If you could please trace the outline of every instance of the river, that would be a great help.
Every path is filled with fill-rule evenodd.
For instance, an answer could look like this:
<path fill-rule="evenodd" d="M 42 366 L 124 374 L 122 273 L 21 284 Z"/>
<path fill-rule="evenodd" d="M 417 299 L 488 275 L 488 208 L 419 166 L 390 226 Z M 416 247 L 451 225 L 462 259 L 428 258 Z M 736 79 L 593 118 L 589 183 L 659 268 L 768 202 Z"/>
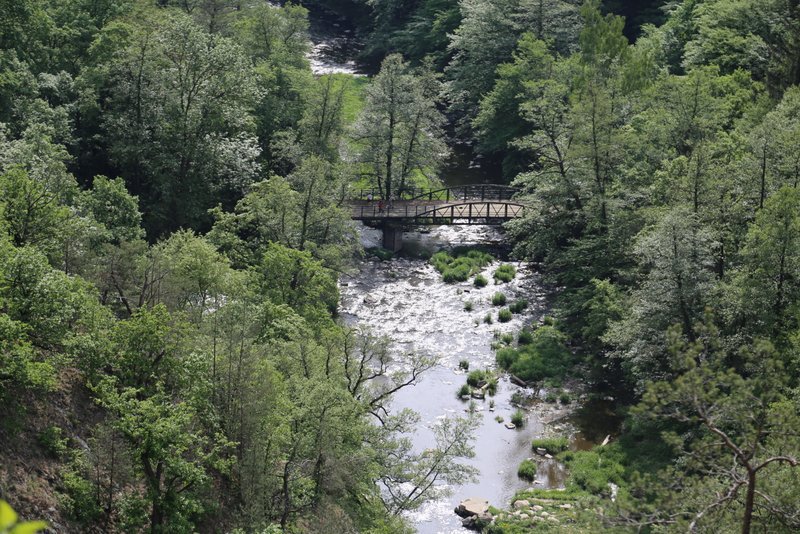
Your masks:
<path fill-rule="evenodd" d="M 393 399 L 392 410 L 410 408 L 420 414 L 421 420 L 413 439 L 418 451 L 434 446 L 433 429 L 441 419 L 465 415 L 470 403 L 457 398 L 457 389 L 466 381 L 466 372 L 459 370 L 459 361 L 468 360 L 470 370 L 495 367 L 493 344 L 502 333 L 516 334 L 523 326 L 539 323 L 547 311 L 547 295 L 538 273 L 521 262 L 512 262 L 519 273 L 511 283 L 477 289 L 471 283 L 445 284 L 432 266 L 423 258 L 439 250 L 463 246 L 489 247 L 498 258 L 505 259 L 509 249 L 501 228 L 488 226 L 438 226 L 404 233 L 404 255 L 385 262 L 370 257 L 360 263 L 356 272 L 340 280 L 340 314 L 349 324 L 367 328 L 390 339 L 399 366 L 411 350 L 438 358 L 438 364 L 421 378 L 416 385 L 401 390 Z M 466 533 L 453 509 L 461 500 L 471 497 L 484 498 L 497 507 L 505 507 L 515 492 L 526 487 L 562 488 L 565 472 L 554 460 L 540 464 L 535 483 L 526 482 L 516 477 L 518 464 L 532 455 L 531 442 L 533 438 L 567 431 L 572 427 L 564 420 L 570 411 L 558 405 L 536 402 L 528 411 L 524 428 L 510 430 L 494 419 L 499 416 L 508 421 L 516 407 L 512 405 L 512 395 L 521 389 L 502 377 L 496 397 L 474 401 L 479 422 L 474 438 L 475 457 L 464 462 L 477 468 L 480 473 L 476 481 L 449 488 L 450 496 L 426 504 L 407 516 L 420 534 Z M 360 75 L 359 66 L 353 61 L 359 45 L 344 19 L 321 25 L 321 19 L 312 17 L 312 51 L 309 56 L 314 74 L 342 73 Z M 440 177 L 447 186 L 472 183 L 501 183 L 499 169 L 476 157 L 470 145 L 453 143 Z M 510 300 L 524 297 L 529 303 L 528 308 L 507 323 L 496 322 L 498 308 L 491 306 L 491 295 L 502 290 Z M 359 230 L 364 248 L 381 245 L 380 230 L 360 225 Z M 484 268 L 483 275 L 490 280 L 499 260 Z M 482 319 L 490 312 L 496 321 L 487 325 Z M 465 301 L 472 301 L 472 311 L 465 311 Z"/>
<path fill-rule="evenodd" d="M 459 368 L 459 360 L 468 360 L 470 370 L 494 367 L 494 352 L 491 345 L 501 333 L 517 333 L 524 325 L 540 322 L 547 309 L 547 296 L 538 274 L 519 262 L 512 262 L 518 269 L 518 276 L 510 283 L 476 289 L 471 283 L 445 284 L 438 273 L 426 260 L 412 256 L 396 258 L 385 263 L 372 258 L 363 261 L 354 275 L 342 278 L 340 312 L 347 322 L 367 327 L 374 333 L 387 336 L 392 342 L 399 362 L 412 350 L 439 358 L 438 365 L 426 373 L 417 385 L 402 390 L 395 396 L 392 406 L 395 410 L 410 408 L 421 414 L 422 421 L 414 438 L 415 447 L 422 450 L 433 446 L 433 428 L 441 418 L 463 416 L 470 403 L 458 399 L 456 392 L 467 376 Z M 480 470 L 478 481 L 451 488 L 452 496 L 427 504 L 408 516 L 419 532 L 426 534 L 465 532 L 452 509 L 462 500 L 469 497 L 485 498 L 498 507 L 504 507 L 517 490 L 532 486 L 543 488 L 561 487 L 564 476 L 563 470 L 554 462 L 542 466 L 534 484 L 518 479 L 516 472 L 519 463 L 532 455 L 531 439 L 565 429 L 568 425 L 562 419 L 568 412 L 562 407 L 537 401 L 527 413 L 527 421 L 522 429 L 509 430 L 494 419 L 499 415 L 507 422 L 514 410 L 510 396 L 521 389 L 502 378 L 497 396 L 476 402 L 480 423 L 475 435 L 475 457 L 467 462 Z M 502 229 L 486 226 L 441 226 L 405 233 L 403 246 L 415 255 L 465 245 L 489 246 L 500 257 L 506 250 Z M 510 299 L 525 298 L 529 303 L 528 309 L 507 323 L 496 322 L 498 308 L 491 305 L 491 295 L 497 291 L 505 292 Z M 375 246 L 380 243 L 380 231 L 360 226 L 364 246 Z M 499 260 L 482 271 L 490 281 Z M 495 322 L 487 325 L 482 318 L 492 312 Z M 474 309 L 465 312 L 464 301 L 471 301 Z"/>

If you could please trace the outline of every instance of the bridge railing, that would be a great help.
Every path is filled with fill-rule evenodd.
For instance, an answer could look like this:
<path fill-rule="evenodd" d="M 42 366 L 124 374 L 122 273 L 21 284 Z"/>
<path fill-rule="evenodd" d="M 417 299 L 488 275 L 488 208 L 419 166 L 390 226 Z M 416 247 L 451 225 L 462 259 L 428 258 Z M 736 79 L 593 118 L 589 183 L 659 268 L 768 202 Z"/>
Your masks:
<path fill-rule="evenodd" d="M 363 220 L 409 220 L 416 219 L 449 220 L 462 219 L 467 220 L 510 219 L 520 217 L 524 214 L 524 206 L 514 203 L 485 201 L 487 202 L 469 202 L 462 204 L 439 205 L 411 204 L 405 203 L 397 205 L 380 207 L 376 204 L 368 204 L 355 207 L 353 218 Z"/>
<path fill-rule="evenodd" d="M 394 197 L 399 200 L 427 200 L 432 201 L 436 200 L 445 201 L 494 200 L 500 201 L 511 200 L 514 194 L 518 192 L 518 188 L 496 184 L 472 184 L 467 185 L 437 188 L 426 188 L 410 187 L 402 189 Z M 377 201 L 383 199 L 380 190 L 375 188 L 357 190 L 356 200 L 366 201 L 371 200 Z"/>

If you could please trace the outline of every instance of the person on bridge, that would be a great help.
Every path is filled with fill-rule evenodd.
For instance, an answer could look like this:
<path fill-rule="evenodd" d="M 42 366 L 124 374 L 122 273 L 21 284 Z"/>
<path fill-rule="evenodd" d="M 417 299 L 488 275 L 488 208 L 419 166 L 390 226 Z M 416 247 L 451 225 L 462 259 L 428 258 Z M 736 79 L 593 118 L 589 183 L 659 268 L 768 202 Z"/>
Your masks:
<path fill-rule="evenodd" d="M 378 211 L 379 213 L 383 213 L 383 209 L 384 205 L 383 206 L 383 201 L 382 199 L 378 201 Z"/>

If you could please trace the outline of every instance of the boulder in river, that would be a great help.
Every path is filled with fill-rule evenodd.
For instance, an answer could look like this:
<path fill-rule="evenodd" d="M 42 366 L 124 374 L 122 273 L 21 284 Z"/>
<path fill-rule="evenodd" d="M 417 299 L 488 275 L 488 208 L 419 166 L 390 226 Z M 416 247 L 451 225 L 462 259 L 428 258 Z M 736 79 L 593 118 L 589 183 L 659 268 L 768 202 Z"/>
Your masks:
<path fill-rule="evenodd" d="M 488 512 L 489 504 L 488 500 L 472 497 L 474 498 L 469 498 L 461 502 L 454 510 L 456 514 L 462 517 L 467 517 L 480 515 Z"/>
<path fill-rule="evenodd" d="M 513 423 L 507 422 L 506 424 L 505 422 L 505 427 L 512 430 L 516 428 L 516 425 Z"/>
<path fill-rule="evenodd" d="M 481 531 L 494 520 L 493 516 L 490 513 L 486 512 L 484 513 L 467 517 L 462 520 L 462 526 L 468 529 L 477 531 Z"/>
<path fill-rule="evenodd" d="M 472 398 L 473 398 L 481 400 L 485 399 L 485 394 L 483 391 L 479 390 L 474 390 L 471 394 Z"/>

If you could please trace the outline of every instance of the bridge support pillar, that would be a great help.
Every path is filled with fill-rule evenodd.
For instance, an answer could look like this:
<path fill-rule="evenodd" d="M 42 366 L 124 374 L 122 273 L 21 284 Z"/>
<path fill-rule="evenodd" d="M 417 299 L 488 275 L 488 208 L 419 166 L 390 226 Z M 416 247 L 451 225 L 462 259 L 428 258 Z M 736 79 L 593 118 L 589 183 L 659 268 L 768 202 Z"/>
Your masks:
<path fill-rule="evenodd" d="M 382 247 L 395 253 L 401 250 L 402 244 L 403 230 L 400 228 L 388 225 L 384 225 L 382 229 Z"/>

